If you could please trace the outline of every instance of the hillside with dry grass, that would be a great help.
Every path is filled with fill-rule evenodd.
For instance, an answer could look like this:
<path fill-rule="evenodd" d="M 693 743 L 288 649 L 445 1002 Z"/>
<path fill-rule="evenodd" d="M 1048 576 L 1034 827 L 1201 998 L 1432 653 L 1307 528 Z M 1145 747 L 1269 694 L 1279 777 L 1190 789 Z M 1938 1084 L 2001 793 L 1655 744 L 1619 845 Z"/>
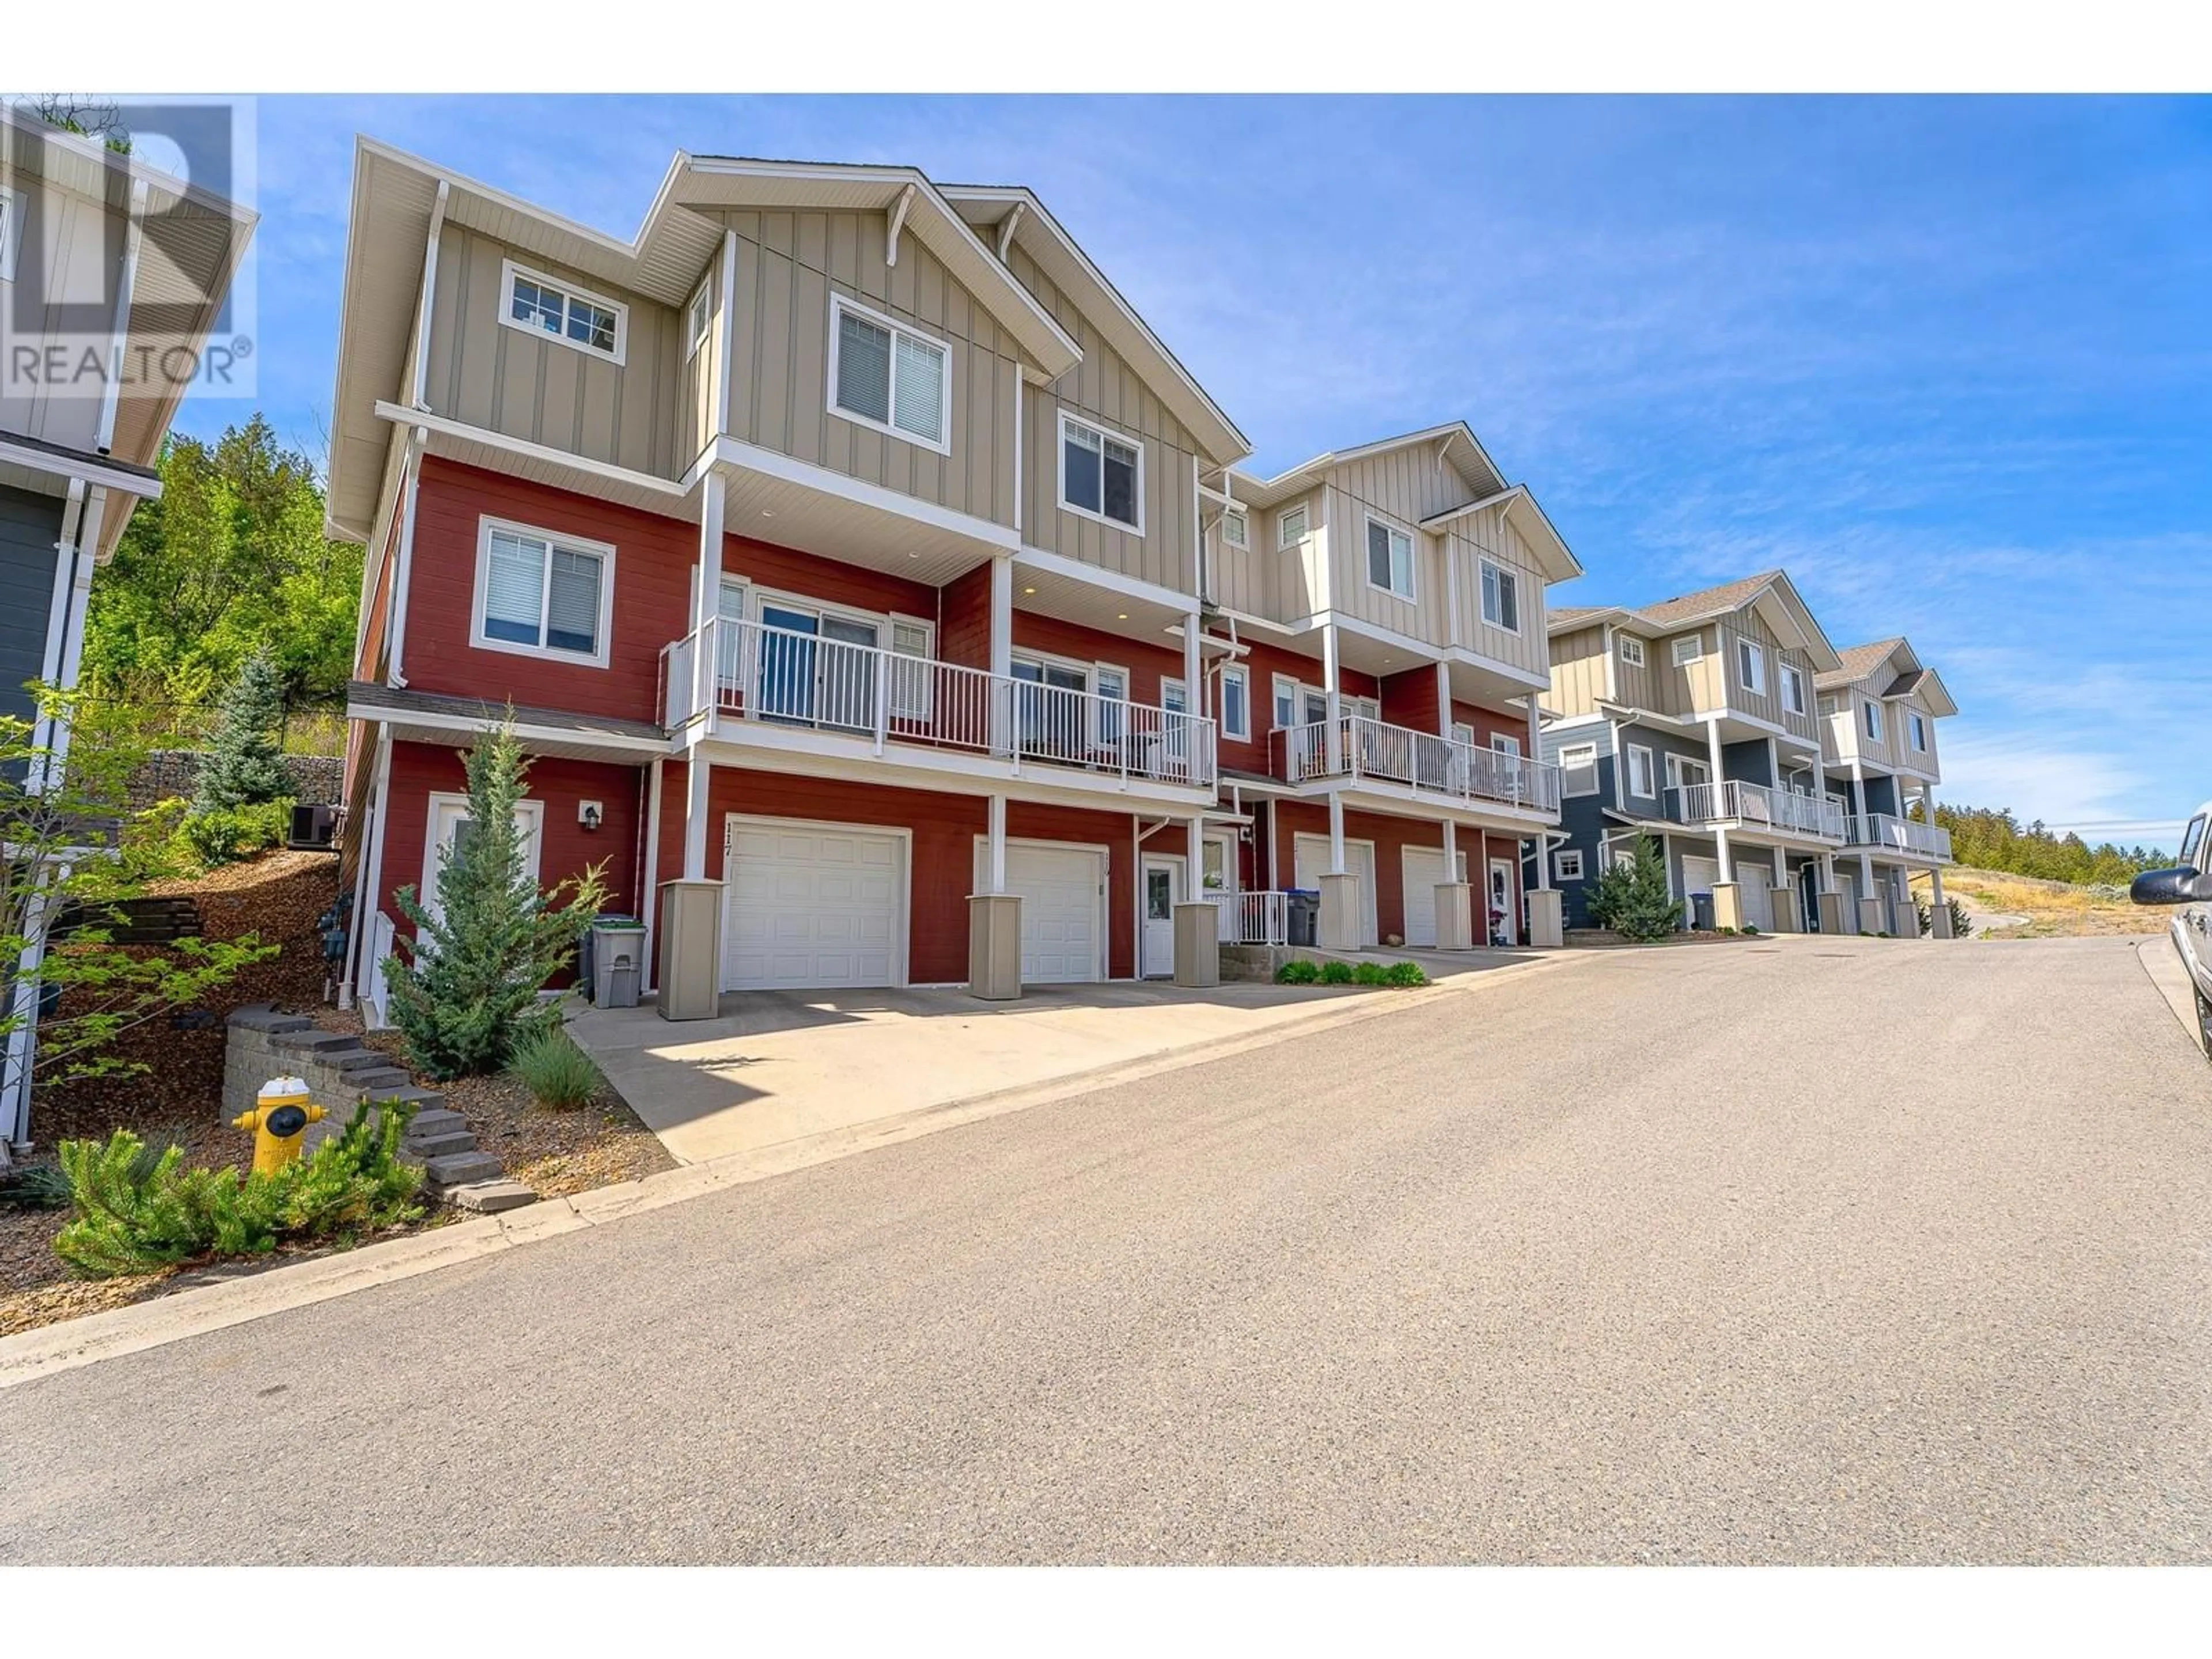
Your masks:
<path fill-rule="evenodd" d="M 1961 900 L 1973 925 L 1974 937 L 1997 939 L 2100 936 L 2157 935 L 2165 932 L 2168 912 L 2133 905 L 2123 888 L 2109 885 L 2086 885 L 1962 866 L 1944 871 L 1945 896 Z M 1930 880 L 1924 874 L 1912 878 L 1912 894 L 1924 906 L 1930 897 Z"/>

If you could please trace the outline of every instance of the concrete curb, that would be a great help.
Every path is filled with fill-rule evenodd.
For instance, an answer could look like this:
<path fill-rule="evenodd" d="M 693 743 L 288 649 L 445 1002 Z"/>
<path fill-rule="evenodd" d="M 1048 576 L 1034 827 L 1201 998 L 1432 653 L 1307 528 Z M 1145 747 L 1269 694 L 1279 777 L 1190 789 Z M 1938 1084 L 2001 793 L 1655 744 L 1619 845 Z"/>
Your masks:
<path fill-rule="evenodd" d="M 1271 1045 L 1287 1037 L 1312 1035 L 1476 991 L 1482 986 L 1599 955 L 1557 951 L 1417 990 L 1363 994 L 1256 1032 L 1206 1039 L 1136 1060 L 928 1107 L 876 1121 L 798 1139 L 521 1208 L 205 1285 L 0 1339 L 0 1391 L 55 1374 L 485 1258 L 512 1249 L 963 1125 Z"/>

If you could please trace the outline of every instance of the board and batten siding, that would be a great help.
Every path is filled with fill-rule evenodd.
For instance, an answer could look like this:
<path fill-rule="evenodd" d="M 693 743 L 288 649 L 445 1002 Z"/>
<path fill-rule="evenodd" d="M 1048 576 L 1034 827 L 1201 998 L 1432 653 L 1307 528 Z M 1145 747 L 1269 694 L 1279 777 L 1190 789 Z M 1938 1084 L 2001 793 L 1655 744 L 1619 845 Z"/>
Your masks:
<path fill-rule="evenodd" d="M 1039 270 L 1025 251 L 1011 248 L 1010 269 L 1016 278 L 1079 345 L 1083 362 L 1048 386 L 1026 387 L 1024 395 L 1022 539 L 1027 545 L 1185 594 L 1194 591 L 1198 530 L 1194 488 L 1198 464 L 1194 440 L 1129 365 L 1103 341 L 1073 301 Z M 1060 416 L 1064 411 L 1142 447 L 1141 536 L 1060 507 Z"/>
<path fill-rule="evenodd" d="M 1547 578 L 1522 538 L 1507 520 L 1503 507 L 1493 507 L 1462 518 L 1450 527 L 1446 552 L 1457 564 L 1457 594 L 1460 611 L 1458 644 L 1491 659 L 1534 674 L 1543 674 L 1548 666 Z M 1516 632 L 1492 625 L 1482 615 L 1481 567 L 1485 560 L 1516 574 L 1519 630 Z"/>
<path fill-rule="evenodd" d="M 678 477 L 696 453 L 678 454 L 679 388 L 682 380 L 681 320 L 676 309 L 564 270 L 476 231 L 448 222 L 441 237 L 425 392 L 433 412 L 532 443 L 662 477 Z M 502 267 L 507 259 L 628 307 L 624 359 L 619 365 L 598 354 L 501 323 L 507 300 Z"/>
<path fill-rule="evenodd" d="M 64 503 L 62 499 L 0 486 L 0 713 L 27 720 L 36 718 L 36 706 L 24 683 L 41 678 Z"/>
<path fill-rule="evenodd" d="M 721 260 L 717 257 L 702 279 L 708 293 L 709 324 L 704 339 L 695 350 L 690 334 L 690 299 L 679 314 L 679 351 L 683 357 L 680 380 L 680 407 L 686 423 L 678 453 L 696 459 L 718 435 L 720 411 L 717 404 L 719 368 L 726 349 L 726 332 L 722 325 L 724 298 L 721 293 Z"/>
<path fill-rule="evenodd" d="M 113 214 L 99 200 L 50 186 L 29 173 L 17 173 L 14 184 L 23 211 L 23 223 L 11 233 L 18 240 L 16 280 L 0 287 L 0 302 L 13 307 L 42 293 L 47 301 L 32 318 L 13 317 L 11 347 L 27 339 L 73 344 L 65 359 L 73 372 L 82 358 L 85 331 L 66 326 L 70 311 L 89 307 L 108 319 L 113 306 L 113 272 L 118 270 L 125 213 Z M 9 392 L 13 374 L 0 378 L 0 429 L 86 453 L 96 448 L 101 399 L 76 383 L 53 392 L 36 380 L 21 392 Z M 112 324 L 103 319 L 97 331 L 99 348 L 106 349 Z"/>
<path fill-rule="evenodd" d="M 1600 625 L 1564 632 L 1550 641 L 1551 690 L 1544 700 L 1545 708 L 1567 717 L 1595 713 L 1600 701 L 1607 697 L 1606 630 Z"/>
<path fill-rule="evenodd" d="M 984 307 L 945 269 L 918 237 L 902 237 L 896 265 L 885 264 L 887 220 L 882 213 L 747 211 L 723 216 L 738 239 L 729 436 L 1004 527 L 1014 523 L 1013 435 L 1018 349 Z M 948 454 L 831 412 L 829 376 L 832 295 L 838 295 L 946 343 L 951 396 Z"/>

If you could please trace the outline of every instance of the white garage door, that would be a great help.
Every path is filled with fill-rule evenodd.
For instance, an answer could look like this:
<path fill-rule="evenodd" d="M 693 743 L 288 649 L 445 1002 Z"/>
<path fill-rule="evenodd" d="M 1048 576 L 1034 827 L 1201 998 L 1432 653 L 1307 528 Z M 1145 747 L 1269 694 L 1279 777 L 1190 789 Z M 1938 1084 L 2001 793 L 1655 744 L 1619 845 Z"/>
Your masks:
<path fill-rule="evenodd" d="M 1768 885 L 1773 878 L 1771 855 L 1738 854 L 1734 858 L 1743 921 L 1764 932 L 1773 932 L 1772 908 Z"/>
<path fill-rule="evenodd" d="M 903 981 L 899 911 L 903 859 L 901 837 L 868 830 L 773 825 L 732 817 L 726 832 L 727 889 L 723 979 L 724 989 L 797 989 L 891 986 Z"/>
<path fill-rule="evenodd" d="M 1437 943 L 1437 914 L 1433 889 L 1445 881 L 1445 864 L 1442 848 L 1407 847 L 1401 850 L 1403 878 L 1404 939 L 1408 946 L 1433 948 Z M 1466 854 L 1462 851 L 1458 857 L 1461 881 L 1466 880 Z"/>
<path fill-rule="evenodd" d="M 1378 943 L 1375 849 L 1371 842 L 1346 840 L 1345 844 L 1346 869 L 1358 877 L 1363 943 L 1370 946 Z M 1300 834 L 1294 837 L 1294 871 L 1298 888 L 1318 892 L 1321 877 L 1330 869 L 1329 841 L 1327 836 Z"/>
<path fill-rule="evenodd" d="M 1032 845 L 1010 842 L 1006 848 L 1006 890 L 1021 896 L 1021 978 L 1024 984 L 1092 982 L 1103 979 L 1105 854 L 1097 848 Z M 988 848 L 978 842 L 976 891 L 983 891 Z"/>
<path fill-rule="evenodd" d="M 1720 878 L 1718 860 L 1685 854 L 1681 860 L 1684 896 L 1703 893 L 1710 894 Z"/>

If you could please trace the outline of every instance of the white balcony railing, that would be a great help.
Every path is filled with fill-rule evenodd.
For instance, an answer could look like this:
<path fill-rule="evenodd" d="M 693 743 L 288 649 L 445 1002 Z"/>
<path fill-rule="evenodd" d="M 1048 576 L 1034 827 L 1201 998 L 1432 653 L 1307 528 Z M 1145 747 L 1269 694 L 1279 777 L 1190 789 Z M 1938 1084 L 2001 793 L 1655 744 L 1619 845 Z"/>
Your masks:
<path fill-rule="evenodd" d="M 1290 783 L 1340 777 L 1383 781 L 1468 801 L 1488 801 L 1557 813 L 1560 799 L 1559 769 L 1549 763 L 1360 716 L 1350 715 L 1274 731 L 1270 737 L 1277 774 Z"/>
<path fill-rule="evenodd" d="M 1203 896 L 1217 907 L 1219 943 L 1233 945 L 1284 945 L 1288 943 L 1287 894 L 1281 891 L 1231 892 L 1221 890 L 1206 890 Z"/>
<path fill-rule="evenodd" d="M 663 648 L 663 723 L 672 732 L 711 712 L 721 717 L 817 730 L 869 740 L 879 755 L 888 744 L 913 744 L 1002 757 L 1015 769 L 1034 762 L 1154 782 L 1211 788 L 1216 781 L 1215 726 L 1209 718 L 743 620 L 720 619 Z"/>
<path fill-rule="evenodd" d="M 1820 797 L 1731 779 L 1721 782 L 1686 785 L 1668 791 L 1672 817 L 1690 826 L 1718 822 L 1748 823 L 1790 833 L 1840 842 L 1846 836 L 1845 814 L 1838 805 Z"/>
<path fill-rule="evenodd" d="M 1856 814 L 1850 819 L 1849 838 L 1851 844 L 1878 847 L 1948 861 L 1953 857 L 1948 831 L 1941 827 L 1888 814 Z"/>

